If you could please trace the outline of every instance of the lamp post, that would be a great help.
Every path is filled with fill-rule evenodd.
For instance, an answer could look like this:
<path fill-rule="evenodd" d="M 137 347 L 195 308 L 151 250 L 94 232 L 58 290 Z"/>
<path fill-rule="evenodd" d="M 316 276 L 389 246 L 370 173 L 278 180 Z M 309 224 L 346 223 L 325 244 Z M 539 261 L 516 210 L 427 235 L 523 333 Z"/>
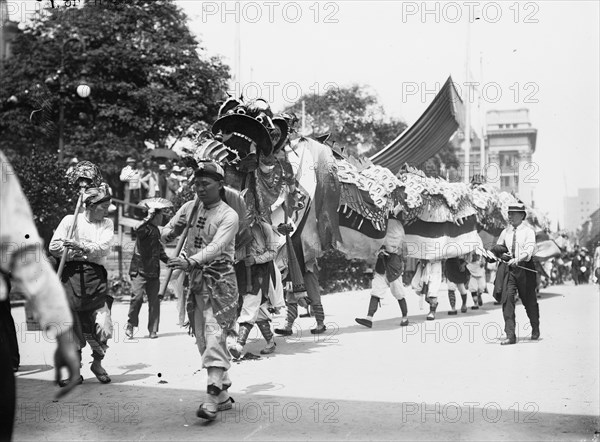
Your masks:
<path fill-rule="evenodd" d="M 62 42 L 60 54 L 60 67 L 55 78 L 58 82 L 59 92 L 59 111 L 58 134 L 59 138 L 58 157 L 59 164 L 64 158 L 64 133 L 65 123 L 64 119 L 65 107 L 65 98 L 67 94 L 65 67 L 65 47 L 71 42 L 77 42 L 81 45 L 83 54 L 85 51 L 85 42 L 79 37 L 70 37 Z M 81 98 L 88 98 L 91 92 L 89 85 L 82 83 L 77 86 L 76 91 L 77 95 Z"/>

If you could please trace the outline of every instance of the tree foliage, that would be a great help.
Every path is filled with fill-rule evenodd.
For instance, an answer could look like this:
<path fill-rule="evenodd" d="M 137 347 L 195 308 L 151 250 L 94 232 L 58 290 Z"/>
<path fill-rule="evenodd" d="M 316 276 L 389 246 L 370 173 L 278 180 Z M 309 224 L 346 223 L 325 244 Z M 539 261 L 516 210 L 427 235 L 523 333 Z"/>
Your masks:
<path fill-rule="evenodd" d="M 74 212 L 78 196 L 76 190 L 69 186 L 65 173 L 66 169 L 57 164 L 57 157 L 55 153 L 50 153 L 33 151 L 29 156 L 17 156 L 10 161 L 32 209 L 35 223 L 39 233 L 47 247 L 55 229 L 64 216 Z"/>
<path fill-rule="evenodd" d="M 229 75 L 228 68 L 218 58 L 208 57 L 188 28 L 185 14 L 170 0 L 133 0 L 126 2 L 89 2 L 82 8 L 62 8 L 50 9 L 25 29 L 14 41 L 12 49 L 14 55 L 6 62 L 3 74 L 3 87 L 0 91 L 0 147 L 10 156 L 37 151 L 55 152 L 58 148 L 57 126 L 60 96 L 57 82 L 62 79 L 65 116 L 65 154 L 88 160 L 98 164 L 106 177 L 116 176 L 127 155 L 144 152 L 146 141 L 163 148 L 168 137 L 175 137 L 200 121 L 210 122 L 216 117 Z M 74 90 L 81 81 L 91 85 L 91 97 L 85 100 L 77 97 Z M 61 64 L 61 48 L 64 49 L 64 74 L 56 74 Z"/>
<path fill-rule="evenodd" d="M 406 129 L 406 124 L 399 120 L 387 117 L 376 96 L 371 93 L 367 88 L 359 85 L 353 85 L 349 87 L 340 87 L 328 88 L 323 94 L 308 94 L 303 96 L 293 105 L 286 108 L 285 112 L 294 113 L 299 117 L 302 111 L 302 101 L 305 105 L 306 120 L 305 125 L 309 133 L 313 136 L 331 133 L 331 139 L 338 143 L 347 152 L 354 155 L 363 154 L 368 156 L 376 153 Z"/>

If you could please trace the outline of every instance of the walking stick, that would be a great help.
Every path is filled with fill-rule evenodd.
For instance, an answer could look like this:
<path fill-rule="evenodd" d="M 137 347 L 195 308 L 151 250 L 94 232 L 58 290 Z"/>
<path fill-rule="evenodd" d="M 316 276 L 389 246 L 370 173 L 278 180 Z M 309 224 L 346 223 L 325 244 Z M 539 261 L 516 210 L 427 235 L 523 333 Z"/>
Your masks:
<path fill-rule="evenodd" d="M 81 186 L 80 191 L 74 214 L 74 220 L 69 230 L 68 237 L 67 239 L 72 239 L 76 229 L 79 211 L 83 202 L 83 197 L 86 187 Z M 65 265 L 68 252 L 68 248 L 64 248 L 62 254 L 60 263 L 57 272 L 58 277 L 60 280 Z"/>
<path fill-rule="evenodd" d="M 194 204 L 189 216 L 186 222 L 186 225 L 179 238 L 175 251 L 175 257 L 179 256 L 180 253 L 186 241 L 188 232 L 195 217 L 199 207 L 200 200 L 197 195 L 194 200 Z M 168 284 L 171 278 L 173 272 L 173 268 L 168 268 L 167 274 L 165 279 L 160 289 L 159 294 L 159 298 L 163 299 L 166 292 Z"/>

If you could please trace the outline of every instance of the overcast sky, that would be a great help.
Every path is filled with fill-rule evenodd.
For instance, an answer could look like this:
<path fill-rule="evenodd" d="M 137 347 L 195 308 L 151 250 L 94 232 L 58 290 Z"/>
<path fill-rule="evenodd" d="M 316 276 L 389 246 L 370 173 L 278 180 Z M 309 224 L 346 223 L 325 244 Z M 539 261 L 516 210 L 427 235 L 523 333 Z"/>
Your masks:
<path fill-rule="evenodd" d="M 599 77 L 599 1 L 485 2 L 362 2 L 290 2 L 266 1 L 237 3 L 176 0 L 190 18 L 190 27 L 209 53 L 221 55 L 234 72 L 238 71 L 235 57 L 236 23 L 239 29 L 241 45 L 239 69 L 241 81 L 232 89 L 251 97 L 261 95 L 272 102 L 275 111 L 295 101 L 301 93 L 320 92 L 335 85 L 345 86 L 355 83 L 367 85 L 377 94 L 387 113 L 412 124 L 425 109 L 450 74 L 459 87 L 464 86 L 468 28 L 470 35 L 470 61 L 472 80 L 482 83 L 482 109 L 529 108 L 532 125 L 538 129 L 537 148 L 533 158 L 539 167 L 535 196 L 537 206 L 548 211 L 551 219 L 563 221 L 563 196 L 576 194 L 578 188 L 599 187 Z M 472 113 L 477 127 L 478 109 L 475 98 Z"/>
<path fill-rule="evenodd" d="M 425 109 L 449 74 L 460 87 L 466 80 L 467 29 L 470 28 L 470 69 L 473 81 L 481 82 L 483 110 L 529 108 L 532 125 L 538 129 L 537 148 L 533 158 L 539 167 L 535 196 L 538 207 L 546 209 L 553 220 L 562 219 L 562 202 L 565 194 L 574 195 L 579 187 L 599 187 L 599 10 L 597 1 L 572 2 L 405 2 L 248 2 L 237 7 L 232 3 L 179 0 L 179 4 L 191 18 L 191 26 L 209 52 L 219 54 L 234 68 L 236 23 L 240 22 L 241 48 L 241 84 L 236 90 L 245 90 L 248 96 L 256 95 L 259 88 L 273 103 L 276 110 L 292 102 L 299 92 L 319 91 L 334 84 L 344 86 L 354 83 L 368 85 L 377 94 L 387 113 L 412 124 Z M 473 117 L 477 122 L 478 106 L 474 98 Z"/>

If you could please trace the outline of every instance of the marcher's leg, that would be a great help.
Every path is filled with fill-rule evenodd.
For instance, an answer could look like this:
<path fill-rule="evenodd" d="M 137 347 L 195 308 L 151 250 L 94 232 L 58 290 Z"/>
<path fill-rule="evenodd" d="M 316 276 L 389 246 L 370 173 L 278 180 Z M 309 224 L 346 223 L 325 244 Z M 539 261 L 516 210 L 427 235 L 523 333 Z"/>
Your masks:
<path fill-rule="evenodd" d="M 274 336 L 269 323 L 268 319 L 260 317 L 262 318 L 256 322 L 256 323 L 267 344 L 265 348 L 260 351 L 261 354 L 270 354 L 274 352 L 276 347 L 276 344 L 274 340 Z"/>
<path fill-rule="evenodd" d="M 437 296 L 430 296 L 426 298 L 427 301 L 430 305 L 430 311 L 426 319 L 429 320 L 434 320 L 436 311 L 438 305 Z"/>
<path fill-rule="evenodd" d="M 317 325 L 315 329 L 311 329 L 311 333 L 316 334 L 324 332 L 326 328 L 324 322 L 325 316 L 323 307 L 321 301 L 321 295 L 318 277 L 318 271 L 315 266 L 313 271 L 307 270 L 304 276 L 305 286 L 308 297 L 311 301 L 310 305 L 316 321 Z"/>
<path fill-rule="evenodd" d="M 298 317 L 298 306 L 296 302 L 286 302 L 287 309 L 287 313 L 286 322 L 283 328 L 275 328 L 274 332 L 279 335 L 288 336 L 293 334 L 292 328 L 296 318 Z"/>
<path fill-rule="evenodd" d="M 126 336 L 132 339 L 133 335 L 134 327 L 138 327 L 139 323 L 139 314 L 143 301 L 143 297 L 146 292 L 146 279 L 139 275 L 131 278 L 131 286 L 132 294 L 128 316 L 128 320 L 126 330 Z"/>
<path fill-rule="evenodd" d="M 455 307 L 456 305 L 456 300 L 455 291 L 453 290 L 448 290 L 448 296 L 451 309 L 448 311 L 448 315 L 456 315 L 457 311 Z"/>
<path fill-rule="evenodd" d="M 150 334 L 150 338 L 156 338 L 159 329 L 160 315 L 160 302 L 159 298 L 160 282 L 160 278 L 153 278 L 151 279 L 147 279 L 146 284 L 146 289 L 148 300 L 149 313 L 148 326 L 148 330 Z"/>
<path fill-rule="evenodd" d="M 512 274 L 509 274 L 506 290 L 507 292 L 506 300 L 503 306 L 503 313 L 505 324 L 506 339 L 501 342 L 502 345 L 512 344 L 516 343 L 516 337 L 515 324 L 516 320 L 515 315 L 515 297 L 517 293 L 517 284 L 516 280 Z"/>
<path fill-rule="evenodd" d="M 475 310 L 479 309 L 478 296 L 477 291 L 472 291 L 471 294 L 473 301 L 474 305 L 470 308 L 473 310 Z"/>
<path fill-rule="evenodd" d="M 203 293 L 196 296 L 196 305 L 194 313 L 195 323 L 195 331 L 197 338 L 197 342 L 202 358 L 202 366 L 207 369 L 208 375 L 207 387 L 208 401 L 200 405 L 196 416 L 210 420 L 214 420 L 219 409 L 219 402 L 222 395 L 224 373 L 230 368 L 230 355 L 226 345 L 226 333 L 219 325 L 214 315 L 208 293 Z"/>
<path fill-rule="evenodd" d="M 83 334 L 87 342 L 92 349 L 92 354 L 93 360 L 90 369 L 101 383 L 110 383 L 111 379 L 102 365 L 102 361 L 105 355 L 107 347 L 105 342 L 101 342 L 96 329 L 95 312 L 79 312 L 79 318 L 81 322 Z"/>
<path fill-rule="evenodd" d="M 355 318 L 355 321 L 359 324 L 369 328 L 372 328 L 373 317 L 377 310 L 380 304 L 380 300 L 382 296 L 386 293 L 388 289 L 388 285 L 384 275 L 375 272 L 373 276 L 372 284 L 371 289 L 371 296 L 368 309 L 367 316 L 366 318 Z"/>
<path fill-rule="evenodd" d="M 539 339 L 540 334 L 539 325 L 539 305 L 536 296 L 526 296 L 521 296 L 521 300 L 525 308 L 527 316 L 528 316 L 532 330 L 531 339 L 535 340 Z"/>

